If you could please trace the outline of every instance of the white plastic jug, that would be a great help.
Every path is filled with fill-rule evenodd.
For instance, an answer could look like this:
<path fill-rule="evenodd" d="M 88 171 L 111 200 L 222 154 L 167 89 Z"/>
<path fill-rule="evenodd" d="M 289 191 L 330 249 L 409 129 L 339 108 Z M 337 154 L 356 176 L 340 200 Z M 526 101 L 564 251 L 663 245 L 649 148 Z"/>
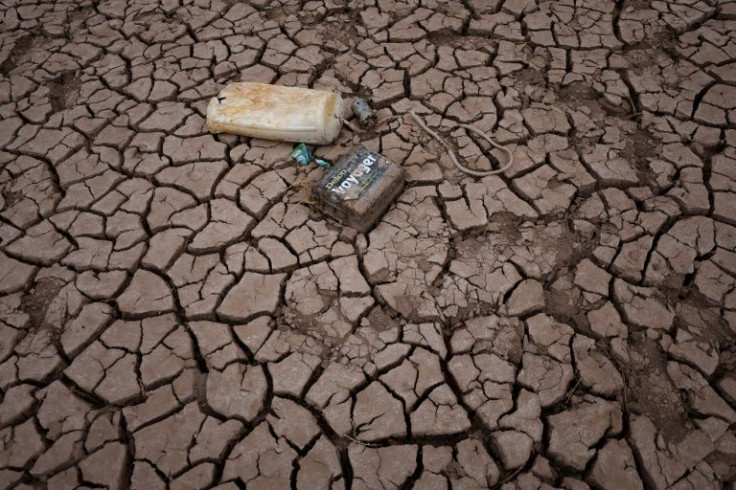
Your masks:
<path fill-rule="evenodd" d="M 206 119 L 210 132 L 215 133 L 225 132 L 260 138 L 282 141 L 324 145 L 333 142 L 339 134 L 342 124 L 343 101 L 341 96 L 336 93 L 310 89 L 246 82 L 228 84 L 217 97 L 212 98 L 208 106 Z"/>

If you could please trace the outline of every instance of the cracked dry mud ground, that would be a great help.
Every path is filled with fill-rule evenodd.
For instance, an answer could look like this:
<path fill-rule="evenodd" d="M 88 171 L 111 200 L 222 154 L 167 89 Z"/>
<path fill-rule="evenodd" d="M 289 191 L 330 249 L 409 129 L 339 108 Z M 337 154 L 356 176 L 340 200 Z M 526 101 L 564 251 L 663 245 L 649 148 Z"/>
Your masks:
<path fill-rule="evenodd" d="M 1 1 L 0 51 L 0 488 L 43 488 L 394 489 L 689 489 L 732 488 L 736 475 L 736 2 L 712 0 L 644 1 L 423 0 L 307 1 Z M 512 148 L 516 163 L 502 175 L 476 179 L 457 172 L 439 146 L 409 120 L 357 136 L 345 129 L 337 143 L 318 152 L 332 159 L 361 142 L 407 168 L 410 184 L 378 225 L 365 236 L 323 218 L 313 209 L 306 190 L 323 170 L 299 168 L 285 159 L 291 145 L 206 132 L 203 116 L 208 99 L 236 79 L 315 87 L 370 97 L 382 116 L 416 110 L 476 169 L 504 159 L 455 124 L 472 123 Z"/>

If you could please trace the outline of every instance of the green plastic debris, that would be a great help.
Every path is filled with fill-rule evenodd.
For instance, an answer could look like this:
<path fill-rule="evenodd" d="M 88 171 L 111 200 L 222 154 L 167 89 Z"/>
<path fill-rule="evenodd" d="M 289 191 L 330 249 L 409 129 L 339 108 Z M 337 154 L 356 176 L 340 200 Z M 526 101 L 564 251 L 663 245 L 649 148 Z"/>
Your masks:
<path fill-rule="evenodd" d="M 311 151 L 308 146 L 303 143 L 299 143 L 293 150 L 290 155 L 292 159 L 296 160 L 300 165 L 305 166 L 309 164 L 312 160 L 312 156 Z"/>
<path fill-rule="evenodd" d="M 331 168 L 331 164 L 323 159 L 317 158 L 314 156 L 310 147 L 303 143 L 299 143 L 292 151 L 290 155 L 292 159 L 296 160 L 300 165 L 304 166 L 308 165 L 313 161 L 322 168 Z"/>

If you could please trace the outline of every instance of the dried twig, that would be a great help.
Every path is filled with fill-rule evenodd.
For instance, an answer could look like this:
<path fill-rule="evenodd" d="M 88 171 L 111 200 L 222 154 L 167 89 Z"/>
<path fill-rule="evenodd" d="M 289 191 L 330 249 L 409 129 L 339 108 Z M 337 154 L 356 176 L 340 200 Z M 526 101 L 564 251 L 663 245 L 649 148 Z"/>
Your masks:
<path fill-rule="evenodd" d="M 494 490 L 499 488 L 506 483 L 510 481 L 520 473 L 524 468 L 523 464 L 513 472 L 507 477 L 503 480 L 498 482 L 493 488 Z"/>
<path fill-rule="evenodd" d="M 377 444 L 369 443 L 358 440 L 347 434 L 346 433 L 343 437 L 350 440 L 351 441 L 364 446 L 369 447 L 376 448 L 374 447 L 379 447 Z"/>
<path fill-rule="evenodd" d="M 566 397 L 566 403 L 569 403 L 570 400 L 575 391 L 578 387 L 580 384 L 582 380 L 582 378 L 578 378 L 576 384 L 569 391 Z"/>
<path fill-rule="evenodd" d="M 623 387 L 622 391 L 623 395 L 623 405 L 624 413 L 628 413 L 627 400 L 627 390 L 628 388 L 626 375 L 621 364 L 618 359 L 614 358 L 615 363 L 618 370 L 622 377 L 623 381 Z"/>

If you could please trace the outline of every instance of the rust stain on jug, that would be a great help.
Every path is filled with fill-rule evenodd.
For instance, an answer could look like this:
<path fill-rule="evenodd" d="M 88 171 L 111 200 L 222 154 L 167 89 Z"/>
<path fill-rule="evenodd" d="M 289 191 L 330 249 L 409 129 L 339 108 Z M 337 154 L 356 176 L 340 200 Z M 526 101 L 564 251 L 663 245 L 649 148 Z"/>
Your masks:
<path fill-rule="evenodd" d="M 329 144 L 337 137 L 342 125 L 342 99 L 339 94 L 318 90 L 245 82 L 229 84 L 216 97 L 211 100 L 207 110 L 207 124 L 212 133 L 226 132 L 262 138 L 293 142 L 303 142 L 311 144 Z"/>

